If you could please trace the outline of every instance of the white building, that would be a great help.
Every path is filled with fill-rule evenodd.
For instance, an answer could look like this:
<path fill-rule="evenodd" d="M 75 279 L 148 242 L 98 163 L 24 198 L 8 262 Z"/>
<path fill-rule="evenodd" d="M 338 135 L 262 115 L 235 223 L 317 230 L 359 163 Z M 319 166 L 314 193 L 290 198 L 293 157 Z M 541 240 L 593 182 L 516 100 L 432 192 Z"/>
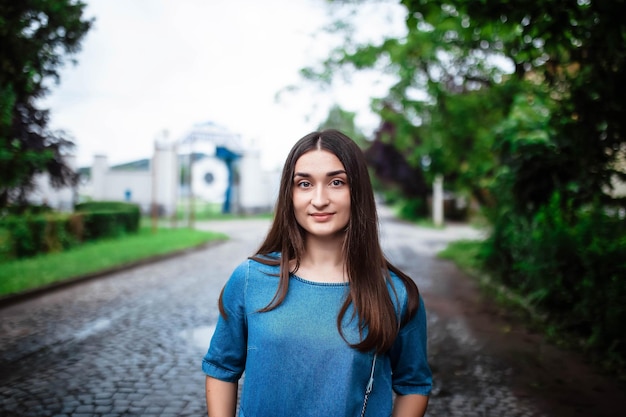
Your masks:
<path fill-rule="evenodd" d="M 79 198 L 97 201 L 124 201 L 138 204 L 144 213 L 150 213 L 154 203 L 159 210 L 161 214 L 168 215 L 172 213 L 179 198 L 179 178 L 180 174 L 175 147 L 155 144 L 154 152 L 151 160 L 144 160 L 113 167 L 109 167 L 106 155 L 95 155 L 90 177 L 79 190 Z"/>
<path fill-rule="evenodd" d="M 181 204 L 192 198 L 197 201 L 222 205 L 224 211 L 236 213 L 250 213 L 271 211 L 277 195 L 280 173 L 263 171 L 261 167 L 259 150 L 243 146 L 240 136 L 210 122 L 194 126 L 181 140 L 170 143 L 156 141 L 152 157 L 116 166 L 110 166 L 105 155 L 96 155 L 88 177 L 82 181 L 77 190 L 68 189 L 54 190 L 48 185 L 44 177 L 37 180 L 39 185 L 31 200 L 35 202 L 46 202 L 55 209 L 71 210 L 75 199 L 99 201 L 124 201 L 138 204 L 146 215 L 151 213 L 154 206 L 161 216 L 170 216 Z"/>
<path fill-rule="evenodd" d="M 64 187 L 60 189 L 53 188 L 50 184 L 50 175 L 46 172 L 35 177 L 34 182 L 35 186 L 33 190 L 29 195 L 29 201 L 34 204 L 39 205 L 45 204 L 60 211 L 72 211 L 74 203 L 77 197 L 77 190 L 71 187 Z M 65 157 L 66 163 L 72 169 L 76 170 L 76 159 L 72 156 Z"/>

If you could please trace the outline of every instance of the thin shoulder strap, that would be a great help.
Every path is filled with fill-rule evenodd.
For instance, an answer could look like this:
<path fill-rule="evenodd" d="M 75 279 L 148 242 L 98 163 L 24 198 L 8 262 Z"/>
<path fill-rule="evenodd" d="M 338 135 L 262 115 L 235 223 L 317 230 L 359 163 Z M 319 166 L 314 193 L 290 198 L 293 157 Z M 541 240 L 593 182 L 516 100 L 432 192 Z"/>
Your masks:
<path fill-rule="evenodd" d="M 376 361 L 377 357 L 377 355 L 375 352 L 372 362 L 370 377 L 368 383 L 366 387 L 363 405 L 361 412 L 360 417 L 364 417 L 365 415 L 368 399 L 373 387 L 375 368 Z"/>

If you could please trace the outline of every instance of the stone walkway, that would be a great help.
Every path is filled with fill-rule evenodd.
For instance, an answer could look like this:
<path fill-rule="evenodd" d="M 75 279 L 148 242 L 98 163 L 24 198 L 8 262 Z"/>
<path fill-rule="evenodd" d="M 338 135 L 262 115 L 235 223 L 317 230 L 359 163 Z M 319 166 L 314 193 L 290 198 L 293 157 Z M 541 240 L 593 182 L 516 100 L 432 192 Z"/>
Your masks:
<path fill-rule="evenodd" d="M 162 416 L 205 416 L 204 378 L 199 363 L 206 350 L 218 315 L 216 304 L 220 290 L 234 267 L 257 248 L 269 225 L 262 220 L 201 223 L 198 227 L 225 232 L 232 237 L 227 242 L 177 257 L 142 266 L 55 291 L 0 309 L 0 416 Z M 530 382 L 542 382 L 541 378 L 517 378 L 529 374 L 523 370 L 540 369 L 541 360 L 520 362 L 518 352 L 550 354 L 550 348 L 538 342 L 536 337 L 512 327 L 480 298 L 474 284 L 450 263 L 436 259 L 434 254 L 452 240 L 475 237 L 477 232 L 467 227 L 450 226 L 443 230 L 430 230 L 392 221 L 384 210 L 381 214 L 384 248 L 391 260 L 415 278 L 425 300 L 429 316 L 429 350 L 436 383 L 428 412 L 428 417 L 447 416 L 523 417 L 591 415 L 611 417 L 610 410 L 584 403 L 587 397 L 571 398 L 556 408 L 549 394 L 533 388 Z M 611 400 L 618 391 L 598 379 L 599 397 Z"/>

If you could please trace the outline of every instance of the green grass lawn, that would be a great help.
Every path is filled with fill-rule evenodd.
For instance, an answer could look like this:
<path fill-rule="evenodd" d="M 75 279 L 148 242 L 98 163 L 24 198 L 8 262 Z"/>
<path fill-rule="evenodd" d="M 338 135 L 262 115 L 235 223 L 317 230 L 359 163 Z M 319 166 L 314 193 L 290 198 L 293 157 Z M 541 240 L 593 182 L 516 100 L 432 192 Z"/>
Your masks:
<path fill-rule="evenodd" d="M 450 243 L 445 249 L 438 253 L 438 257 L 452 261 L 463 270 L 471 275 L 481 268 L 480 253 L 482 242 L 478 240 L 458 240 Z"/>
<path fill-rule="evenodd" d="M 16 260 L 0 263 L 0 297 L 18 293 L 66 280 L 123 266 L 152 257 L 190 248 L 212 241 L 227 239 L 225 235 L 218 233 L 195 230 L 184 228 L 158 228 L 154 234 L 150 227 L 142 227 L 138 234 L 88 243 L 64 252 L 43 255 L 32 258 Z"/>

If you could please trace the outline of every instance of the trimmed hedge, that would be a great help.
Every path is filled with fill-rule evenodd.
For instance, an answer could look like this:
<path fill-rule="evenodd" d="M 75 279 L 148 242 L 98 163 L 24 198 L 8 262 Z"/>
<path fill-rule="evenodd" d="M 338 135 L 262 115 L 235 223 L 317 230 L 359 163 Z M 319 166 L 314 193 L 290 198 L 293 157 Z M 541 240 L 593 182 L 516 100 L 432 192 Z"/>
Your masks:
<path fill-rule="evenodd" d="M 3 239 L 0 248 L 0 259 L 8 259 L 29 257 L 42 253 L 60 252 L 78 244 L 82 237 L 76 233 L 77 220 L 69 221 L 73 215 L 49 213 L 50 214 L 38 215 L 10 216 L 5 218 L 0 223 Z"/>
<path fill-rule="evenodd" d="M 0 221 L 0 261 L 34 256 L 43 253 L 48 253 L 64 251 L 85 241 L 90 241 L 103 238 L 138 233 L 140 220 L 140 208 L 136 205 L 127 203 L 107 202 L 92 202 L 81 204 L 76 206 L 77 211 L 70 214 L 56 213 L 34 214 L 27 214 L 20 216 L 8 216 Z"/>
<path fill-rule="evenodd" d="M 88 202 L 75 205 L 75 212 L 84 215 L 83 222 L 85 231 L 84 236 L 84 240 L 93 240 L 107 237 L 116 236 L 127 233 L 136 233 L 139 228 L 141 214 L 139 206 L 135 204 L 120 202 L 113 202 L 104 201 L 100 202 Z"/>

